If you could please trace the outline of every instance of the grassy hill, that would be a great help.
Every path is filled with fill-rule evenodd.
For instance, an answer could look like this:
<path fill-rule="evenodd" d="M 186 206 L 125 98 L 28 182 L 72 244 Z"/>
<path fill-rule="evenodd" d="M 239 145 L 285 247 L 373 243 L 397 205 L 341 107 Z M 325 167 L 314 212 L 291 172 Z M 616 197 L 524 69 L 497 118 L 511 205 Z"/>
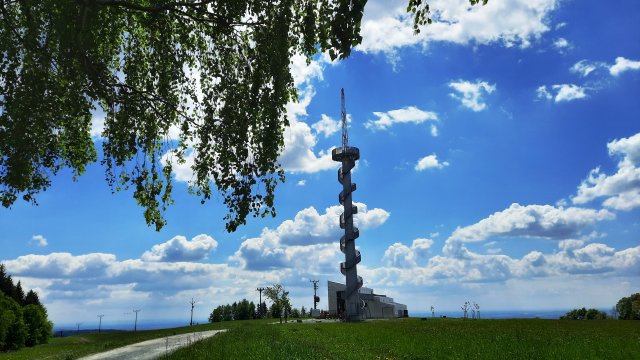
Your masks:
<path fill-rule="evenodd" d="M 569 321 L 526 319 L 488 320 L 436 319 L 423 320 L 412 318 L 405 319 L 350 323 L 268 324 L 274 320 L 228 322 L 170 329 L 133 332 L 115 332 L 99 334 L 90 334 L 52 339 L 52 343 L 12 353 L 1 354 L 0 359 L 70 359 L 140 341 L 186 332 L 225 328 L 230 330 L 171 354 L 168 359 L 451 359 L 640 359 L 640 321 Z"/>

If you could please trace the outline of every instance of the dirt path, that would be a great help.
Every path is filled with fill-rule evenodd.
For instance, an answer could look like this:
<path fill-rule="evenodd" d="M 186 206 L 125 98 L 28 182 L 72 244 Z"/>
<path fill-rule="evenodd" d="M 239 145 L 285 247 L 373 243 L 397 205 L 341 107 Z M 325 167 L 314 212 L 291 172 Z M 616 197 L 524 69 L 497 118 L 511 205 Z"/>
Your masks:
<path fill-rule="evenodd" d="M 132 359 L 141 360 L 146 360 L 155 359 L 189 344 L 198 341 L 205 339 L 225 330 L 213 330 L 209 331 L 198 332 L 176 335 L 150 340 L 114 349 L 109 351 L 91 355 L 86 357 L 80 358 L 80 360 Z"/>

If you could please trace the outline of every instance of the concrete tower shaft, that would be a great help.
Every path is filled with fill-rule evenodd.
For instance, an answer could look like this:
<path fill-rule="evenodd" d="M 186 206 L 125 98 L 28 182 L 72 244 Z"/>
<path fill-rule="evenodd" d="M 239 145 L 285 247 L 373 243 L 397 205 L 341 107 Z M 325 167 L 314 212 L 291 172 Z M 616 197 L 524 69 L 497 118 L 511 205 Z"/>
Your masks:
<path fill-rule="evenodd" d="M 353 205 L 352 198 L 352 194 L 356 189 L 356 184 L 351 182 L 351 171 L 355 166 L 355 162 L 360 158 L 360 153 L 358 148 L 348 146 L 345 103 L 344 100 L 344 92 L 343 89 L 341 93 L 342 99 L 342 110 L 343 140 L 342 147 L 333 149 L 332 154 L 332 160 L 342 164 L 338 172 L 338 180 L 343 188 L 339 195 L 339 201 L 344 210 L 340 217 L 340 228 L 344 229 L 345 233 L 340 240 L 340 249 L 345 255 L 345 261 L 340 264 L 341 273 L 346 276 L 346 288 L 344 297 L 345 303 L 346 319 L 350 321 L 361 320 L 360 314 L 361 304 L 358 290 L 362 287 L 363 281 L 361 277 L 357 275 L 357 265 L 361 260 L 361 254 L 355 247 L 355 239 L 359 237 L 359 230 L 353 224 L 353 215 L 357 213 L 358 209 Z"/>

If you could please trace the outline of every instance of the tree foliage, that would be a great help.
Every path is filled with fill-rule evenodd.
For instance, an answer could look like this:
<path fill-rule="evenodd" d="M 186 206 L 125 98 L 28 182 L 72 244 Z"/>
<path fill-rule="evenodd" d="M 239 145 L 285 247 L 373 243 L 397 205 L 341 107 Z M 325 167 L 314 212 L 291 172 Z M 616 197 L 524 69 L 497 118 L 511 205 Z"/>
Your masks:
<path fill-rule="evenodd" d="M 587 309 L 584 307 L 579 309 L 574 309 L 568 312 L 564 315 L 559 318 L 562 320 L 603 320 L 608 318 L 605 312 L 598 310 L 594 308 Z"/>
<path fill-rule="evenodd" d="M 37 195 L 51 186 L 52 176 L 68 168 L 76 179 L 99 157 L 112 191 L 131 189 L 135 200 L 143 208 L 146 222 L 159 230 L 165 225 L 164 212 L 171 203 L 173 165 L 188 162 L 194 172 L 188 187 L 204 203 L 217 193 L 229 210 L 225 218 L 227 231 L 234 231 L 249 216 L 275 216 L 274 193 L 276 185 L 284 180 L 284 172 L 276 160 L 283 147 L 283 132 L 288 123 L 284 105 L 298 98 L 289 67 L 293 54 L 302 54 L 309 59 L 319 51 L 328 52 L 332 58 L 347 58 L 353 46 L 361 42 L 360 26 L 366 0 L 204 0 L 196 1 L 154 0 L 0 0 L 0 200 L 4 207 L 11 207 L 19 198 L 35 204 Z M 97 152 L 91 134 L 94 111 L 105 114 L 101 155 Z M 430 20 L 428 3 L 420 0 L 410 0 L 408 10 L 415 14 L 416 28 Z"/>
<path fill-rule="evenodd" d="M 256 308 L 255 304 L 245 299 L 241 301 L 232 303 L 234 304 L 221 305 L 217 307 L 210 313 L 209 320 L 210 323 L 216 322 L 238 320 L 247 320 L 257 318 Z"/>
<path fill-rule="evenodd" d="M 619 300 L 616 305 L 616 309 L 618 314 L 618 318 L 622 320 L 640 320 L 640 293 L 636 293 L 626 297 L 624 297 Z"/>
<path fill-rule="evenodd" d="M 291 305 L 289 297 L 289 292 L 280 284 L 274 284 L 274 285 L 265 289 L 265 295 L 272 303 L 271 311 L 272 317 L 281 319 L 280 320 L 281 323 L 283 315 L 286 322 L 291 311 Z"/>
<path fill-rule="evenodd" d="M 47 318 L 47 313 L 45 308 L 41 305 L 30 304 L 25 306 L 23 309 L 23 314 L 24 322 L 26 326 L 27 334 L 25 343 L 27 347 L 33 346 L 47 343 L 52 333 L 53 325 Z"/>
<path fill-rule="evenodd" d="M 0 351 L 15 350 L 19 349 L 25 346 L 32 346 L 47 343 L 51 335 L 53 324 L 47 319 L 47 312 L 44 306 L 40 304 L 37 294 L 30 289 L 25 298 L 20 281 L 17 285 L 14 285 L 11 276 L 7 274 L 4 264 L 0 264 Z"/>

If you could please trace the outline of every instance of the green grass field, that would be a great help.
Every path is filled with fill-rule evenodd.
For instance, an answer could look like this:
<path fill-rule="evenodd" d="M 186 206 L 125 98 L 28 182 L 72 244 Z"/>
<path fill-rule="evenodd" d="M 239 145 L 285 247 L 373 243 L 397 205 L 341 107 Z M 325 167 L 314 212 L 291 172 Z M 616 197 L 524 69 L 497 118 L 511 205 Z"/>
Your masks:
<path fill-rule="evenodd" d="M 399 319 L 354 323 L 269 324 L 274 320 L 248 321 L 238 321 L 162 330 L 131 332 L 117 332 L 56 338 L 49 344 L 0 355 L 0 359 L 70 359 L 140 341 L 186 332 L 225 328 L 230 330 L 171 354 L 168 359 L 485 359 L 640 359 L 640 321 L 570 321 L 523 319 L 498 320 L 422 319 Z"/>
<path fill-rule="evenodd" d="M 401 319 L 358 323 L 291 324 L 281 325 L 254 326 L 246 324 L 176 352 L 168 359 L 495 359 L 640 359 L 640 321 L 568 321 L 525 319 L 503 320 L 419 319 Z"/>

